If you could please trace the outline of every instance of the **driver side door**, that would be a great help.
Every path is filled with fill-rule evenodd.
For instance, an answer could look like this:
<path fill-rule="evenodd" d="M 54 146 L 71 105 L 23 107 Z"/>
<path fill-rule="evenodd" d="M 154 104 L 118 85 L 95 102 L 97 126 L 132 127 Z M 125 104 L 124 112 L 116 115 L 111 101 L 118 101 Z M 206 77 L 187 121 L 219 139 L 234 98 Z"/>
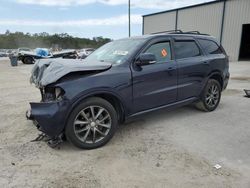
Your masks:
<path fill-rule="evenodd" d="M 144 48 L 141 53 L 151 53 L 155 55 L 156 59 L 156 63 L 148 65 L 143 66 L 139 66 L 134 63 L 131 68 L 132 72 L 133 92 L 133 109 L 134 113 L 158 107 L 172 103 L 176 101 L 177 97 L 177 66 L 175 62 L 172 57 L 172 51 L 171 42 L 170 38 L 163 38 L 165 39 L 157 40 L 153 41 Z"/>

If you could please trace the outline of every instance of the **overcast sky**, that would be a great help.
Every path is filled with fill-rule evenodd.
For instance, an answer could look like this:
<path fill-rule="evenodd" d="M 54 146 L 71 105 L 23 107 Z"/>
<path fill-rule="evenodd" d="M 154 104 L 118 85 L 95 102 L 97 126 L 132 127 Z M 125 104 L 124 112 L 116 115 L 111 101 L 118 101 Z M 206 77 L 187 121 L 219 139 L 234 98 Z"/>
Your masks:
<path fill-rule="evenodd" d="M 8 29 L 12 32 L 19 31 L 33 33 L 39 32 L 58 33 L 66 32 L 74 36 L 91 38 L 95 36 L 101 36 L 115 39 L 129 36 L 128 35 L 128 19 L 127 13 L 128 5 L 127 7 L 128 0 L 0 0 L 0 11 L 1 15 L 0 20 L 0 33 L 4 33 Z M 132 35 L 141 35 L 142 31 L 142 15 L 166 10 L 206 2 L 213 0 L 131 0 L 131 29 Z"/>

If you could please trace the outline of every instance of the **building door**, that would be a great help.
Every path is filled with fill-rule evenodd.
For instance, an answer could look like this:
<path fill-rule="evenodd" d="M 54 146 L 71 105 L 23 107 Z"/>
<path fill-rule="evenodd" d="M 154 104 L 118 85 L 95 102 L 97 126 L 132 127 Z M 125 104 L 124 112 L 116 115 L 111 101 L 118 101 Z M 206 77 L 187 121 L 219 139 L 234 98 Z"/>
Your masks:
<path fill-rule="evenodd" d="M 239 60 L 250 60 L 250 24 L 243 24 L 242 31 L 241 45 L 240 48 Z"/>

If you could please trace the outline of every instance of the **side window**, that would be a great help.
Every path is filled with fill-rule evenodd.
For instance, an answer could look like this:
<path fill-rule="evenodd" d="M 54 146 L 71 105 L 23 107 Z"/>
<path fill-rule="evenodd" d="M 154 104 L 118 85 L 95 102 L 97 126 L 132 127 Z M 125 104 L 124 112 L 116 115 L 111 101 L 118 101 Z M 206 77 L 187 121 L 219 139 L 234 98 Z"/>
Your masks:
<path fill-rule="evenodd" d="M 176 59 L 180 59 L 184 58 L 195 57 L 201 55 L 200 53 L 200 49 L 199 48 L 195 42 L 196 41 L 175 41 L 174 49 L 175 51 L 175 55 Z"/>
<path fill-rule="evenodd" d="M 208 54 L 221 54 L 223 53 L 219 46 L 213 41 L 204 39 L 198 39 L 198 41 L 202 47 L 206 52 Z"/>
<path fill-rule="evenodd" d="M 170 60 L 171 60 L 171 52 L 170 43 L 169 41 L 167 42 L 162 42 L 151 45 L 144 53 L 153 53 L 156 57 L 157 64 L 158 63 L 164 63 Z"/>

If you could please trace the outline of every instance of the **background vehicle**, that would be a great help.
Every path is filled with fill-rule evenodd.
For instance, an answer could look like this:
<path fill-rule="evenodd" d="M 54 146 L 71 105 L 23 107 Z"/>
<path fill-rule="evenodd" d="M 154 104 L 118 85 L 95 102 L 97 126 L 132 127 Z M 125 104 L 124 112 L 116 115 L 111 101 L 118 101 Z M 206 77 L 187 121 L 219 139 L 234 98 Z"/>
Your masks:
<path fill-rule="evenodd" d="M 85 48 L 83 49 L 82 49 L 78 51 L 78 55 L 80 59 L 84 59 L 85 58 L 93 52 L 96 50 L 92 48 Z"/>
<path fill-rule="evenodd" d="M 1 52 L 0 50 L 0 57 L 7 57 L 7 54 L 5 52 Z"/>
<path fill-rule="evenodd" d="M 4 49 L 0 49 L 0 57 L 8 57 L 8 54 L 9 50 Z"/>
<path fill-rule="evenodd" d="M 23 48 L 18 48 L 17 51 L 19 53 L 23 51 L 27 52 L 31 52 L 32 50 L 29 48 L 21 47 Z"/>
<path fill-rule="evenodd" d="M 8 57 L 15 52 L 14 51 L 14 50 L 9 49 L 7 50 L 6 51 L 7 57 Z"/>
<path fill-rule="evenodd" d="M 83 61 L 78 60 L 72 61 L 55 61 L 51 63 L 43 62 L 33 69 L 32 81 L 41 89 L 42 103 L 31 103 L 31 111 L 27 111 L 27 117 L 35 121 L 38 128 L 50 137 L 54 139 L 60 138 L 60 135 L 66 134 L 67 139 L 75 145 L 81 148 L 90 149 L 99 147 L 107 143 L 112 137 L 118 125 L 128 119 L 157 109 L 177 107 L 193 103 L 200 109 L 207 111 L 212 111 L 216 109 L 220 101 L 221 91 L 225 89 L 227 85 L 229 77 L 229 67 L 228 58 L 222 46 L 219 45 L 215 38 L 205 35 L 190 33 L 178 33 L 150 35 L 119 40 L 108 43 L 95 51 Z M 41 77 L 41 75 L 46 75 L 46 77 Z"/>
<path fill-rule="evenodd" d="M 29 53 L 33 54 L 33 51 L 29 48 L 21 47 L 23 48 L 18 48 L 15 55 L 19 58 L 17 59 L 21 61 L 25 64 L 32 64 L 34 61 L 35 60 L 31 57 L 33 56 L 28 55 Z M 25 55 L 26 53 L 27 55 L 27 56 Z"/>
<path fill-rule="evenodd" d="M 18 60 L 20 60 L 25 64 L 32 64 L 34 63 L 36 59 L 51 58 L 62 58 L 75 59 L 77 56 L 77 54 L 75 50 L 65 50 L 58 52 L 53 53 L 49 51 L 43 54 L 41 53 L 37 53 L 37 51 L 31 51 L 25 50 L 27 51 L 22 50 L 18 50 Z M 39 52 L 42 51 L 41 49 Z M 43 50 L 44 52 L 46 51 L 44 50 Z"/>

